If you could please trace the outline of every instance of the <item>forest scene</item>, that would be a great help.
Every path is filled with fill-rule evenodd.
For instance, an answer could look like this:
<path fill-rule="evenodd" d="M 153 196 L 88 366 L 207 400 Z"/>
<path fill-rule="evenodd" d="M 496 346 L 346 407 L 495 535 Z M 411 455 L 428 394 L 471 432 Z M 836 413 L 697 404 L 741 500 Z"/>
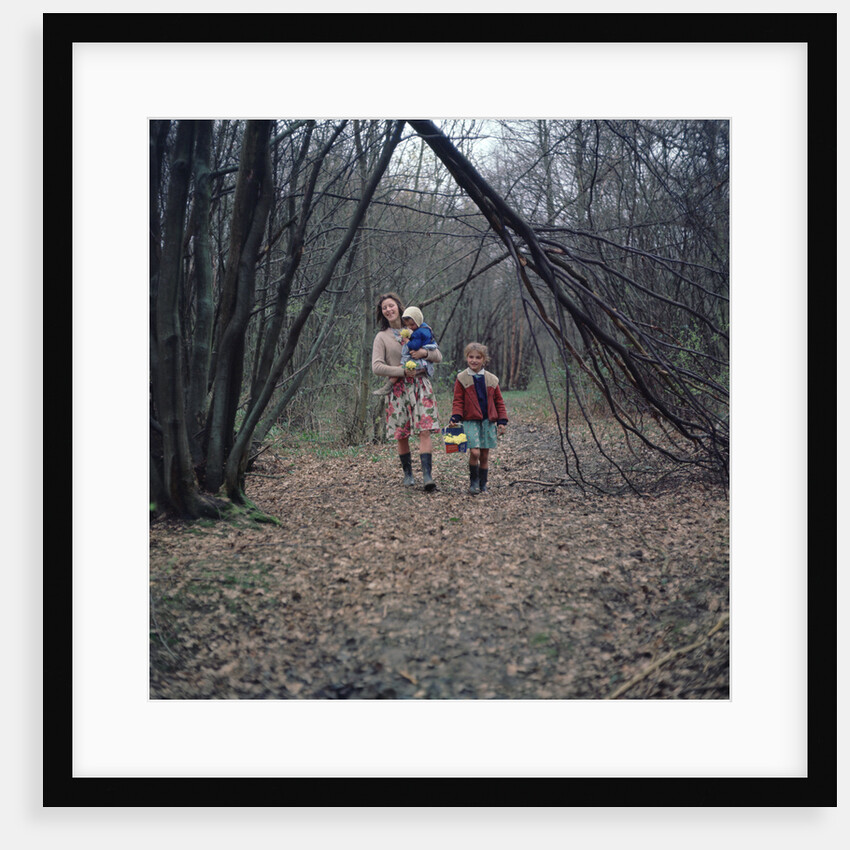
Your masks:
<path fill-rule="evenodd" d="M 490 120 L 151 120 L 150 125 L 150 697 L 154 699 L 729 699 L 729 125 L 720 120 Z M 418 440 L 410 438 L 413 486 L 405 486 L 396 441 L 387 435 L 388 396 L 373 369 L 373 342 L 380 329 L 380 305 L 390 292 L 421 311 L 443 355 L 431 379 L 435 401 L 431 490 Z M 468 342 L 484 344 L 507 411 L 507 427 L 490 455 L 486 492 L 470 492 L 469 450 L 444 442 Z"/>

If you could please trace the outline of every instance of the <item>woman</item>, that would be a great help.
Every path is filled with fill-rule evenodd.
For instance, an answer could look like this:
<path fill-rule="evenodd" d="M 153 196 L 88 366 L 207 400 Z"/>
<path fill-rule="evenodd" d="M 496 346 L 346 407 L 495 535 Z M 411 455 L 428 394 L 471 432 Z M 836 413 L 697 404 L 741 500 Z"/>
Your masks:
<path fill-rule="evenodd" d="M 394 293 L 386 293 L 378 298 L 376 317 L 381 329 L 374 339 L 372 354 L 372 372 L 380 377 L 400 377 L 404 379 L 392 385 L 387 396 L 387 438 L 397 440 L 398 453 L 404 474 L 403 484 L 414 486 L 409 439 L 411 435 L 418 434 L 424 490 L 431 491 L 437 487 L 432 478 L 432 432 L 439 432 L 441 428 L 434 394 L 430 381 L 423 371 L 410 376 L 400 364 L 402 344 L 401 336 L 403 305 L 399 296 Z M 442 356 L 439 350 L 418 349 L 409 355 L 415 359 L 427 358 L 432 364 L 441 362 Z"/>

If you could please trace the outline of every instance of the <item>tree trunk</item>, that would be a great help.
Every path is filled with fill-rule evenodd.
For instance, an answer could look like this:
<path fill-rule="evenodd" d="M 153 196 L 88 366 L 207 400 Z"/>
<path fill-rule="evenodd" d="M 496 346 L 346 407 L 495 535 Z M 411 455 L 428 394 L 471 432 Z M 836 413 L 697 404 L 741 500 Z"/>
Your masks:
<path fill-rule="evenodd" d="M 352 444 L 357 444 L 365 441 L 369 410 L 371 369 L 371 344 L 374 326 L 373 301 L 371 280 L 372 268 L 372 260 L 369 234 L 365 230 L 368 212 L 363 219 L 364 228 L 360 237 L 362 249 L 363 267 L 361 278 L 363 297 L 363 322 L 359 346 L 357 392 L 354 411 L 348 441 Z M 362 142 L 360 121 L 355 121 L 355 143 L 357 148 L 361 190 L 361 194 L 365 191 L 368 180 L 368 169 Z"/>
<path fill-rule="evenodd" d="M 165 153 L 166 140 L 170 129 L 170 121 L 151 121 L 149 131 L 149 169 L 150 177 L 149 212 L 149 338 L 150 375 L 154 382 L 158 366 L 156 302 L 158 289 L 161 260 L 161 224 L 159 211 L 162 176 L 162 164 Z M 151 395 L 151 414 L 155 403 L 153 389 Z"/>
<path fill-rule="evenodd" d="M 244 472 L 249 458 L 249 451 L 255 429 L 270 399 L 276 383 L 284 368 L 292 358 L 300 335 L 319 298 L 331 281 L 338 264 L 349 248 L 360 226 L 377 187 L 399 142 L 404 122 L 398 121 L 389 128 L 380 158 L 366 186 L 341 242 L 327 263 L 318 281 L 307 294 L 302 308 L 294 321 L 283 350 L 278 357 L 260 394 L 252 403 L 246 415 L 227 460 L 225 475 L 227 494 L 236 502 L 244 502 L 243 485 Z"/>
<path fill-rule="evenodd" d="M 172 164 L 165 218 L 163 247 L 156 301 L 156 320 L 158 363 L 155 392 L 162 437 L 162 474 L 158 484 L 176 511 L 185 516 L 196 517 L 216 512 L 211 503 L 200 496 L 194 472 L 186 428 L 182 357 L 182 344 L 178 310 L 181 286 L 182 248 L 195 122 L 185 121 L 178 124 L 175 152 Z"/>
<path fill-rule="evenodd" d="M 230 246 L 222 293 L 213 395 L 208 423 L 208 444 L 204 484 L 207 490 L 216 493 L 224 482 L 226 458 L 233 445 L 235 422 L 243 378 L 245 336 L 253 305 L 257 255 L 265 228 L 272 195 L 272 179 L 269 149 L 269 139 L 273 121 L 248 121 L 245 130 L 230 233 Z"/>
<path fill-rule="evenodd" d="M 212 121 L 199 121 L 196 125 L 196 141 L 195 145 L 193 225 L 195 290 L 195 323 L 190 345 L 189 381 L 186 404 L 190 446 L 195 466 L 199 465 L 203 458 L 202 442 L 199 438 L 204 424 L 208 391 L 212 336 L 214 316 L 212 259 L 210 246 L 211 162 Z"/>
<path fill-rule="evenodd" d="M 256 398 L 267 380 L 273 364 L 287 311 L 292 283 L 302 259 L 305 234 L 309 220 L 315 187 L 321 166 L 328 152 L 344 126 L 344 121 L 332 135 L 330 142 L 326 145 L 304 182 L 300 212 L 297 217 L 292 206 L 290 219 L 295 221 L 289 241 L 286 263 L 278 285 L 273 316 L 267 327 L 264 340 L 261 341 L 262 351 L 257 371 L 251 388 L 251 399 Z M 310 145 L 314 121 L 311 122 L 302 144 L 293 171 L 296 176 L 292 181 L 295 182 Z"/>

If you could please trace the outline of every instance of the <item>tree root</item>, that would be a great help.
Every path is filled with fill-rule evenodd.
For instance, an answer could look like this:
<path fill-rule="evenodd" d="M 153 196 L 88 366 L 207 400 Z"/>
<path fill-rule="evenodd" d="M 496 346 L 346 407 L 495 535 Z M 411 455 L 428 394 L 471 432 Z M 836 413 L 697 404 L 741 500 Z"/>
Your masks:
<path fill-rule="evenodd" d="M 616 699 L 646 677 L 669 661 L 677 657 L 688 653 L 707 643 L 708 639 L 728 623 L 729 617 L 728 612 L 719 620 L 705 636 L 689 645 L 672 651 L 658 659 L 630 680 L 604 699 Z"/>
<path fill-rule="evenodd" d="M 231 511 L 237 515 L 243 516 L 254 522 L 261 523 L 267 523 L 276 525 L 280 525 L 280 521 L 275 517 L 266 513 L 260 509 L 249 499 L 242 494 L 242 499 L 241 503 L 232 502 Z"/>

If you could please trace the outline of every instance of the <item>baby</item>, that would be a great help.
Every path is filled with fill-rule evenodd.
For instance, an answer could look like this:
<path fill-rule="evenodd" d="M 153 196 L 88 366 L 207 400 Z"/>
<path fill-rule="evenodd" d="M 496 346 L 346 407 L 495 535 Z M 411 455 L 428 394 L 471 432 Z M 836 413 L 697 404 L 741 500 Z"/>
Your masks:
<path fill-rule="evenodd" d="M 402 349 L 401 363 L 410 371 L 424 370 L 429 378 L 433 376 L 434 366 L 426 359 L 415 360 L 410 358 L 410 352 L 414 352 L 420 349 L 433 350 L 437 348 L 437 344 L 430 327 L 424 322 L 422 312 L 416 307 L 408 307 L 402 315 L 402 322 L 405 326 L 401 333 L 403 339 L 407 337 Z M 405 334 L 405 330 L 410 331 L 409 336 Z"/>

